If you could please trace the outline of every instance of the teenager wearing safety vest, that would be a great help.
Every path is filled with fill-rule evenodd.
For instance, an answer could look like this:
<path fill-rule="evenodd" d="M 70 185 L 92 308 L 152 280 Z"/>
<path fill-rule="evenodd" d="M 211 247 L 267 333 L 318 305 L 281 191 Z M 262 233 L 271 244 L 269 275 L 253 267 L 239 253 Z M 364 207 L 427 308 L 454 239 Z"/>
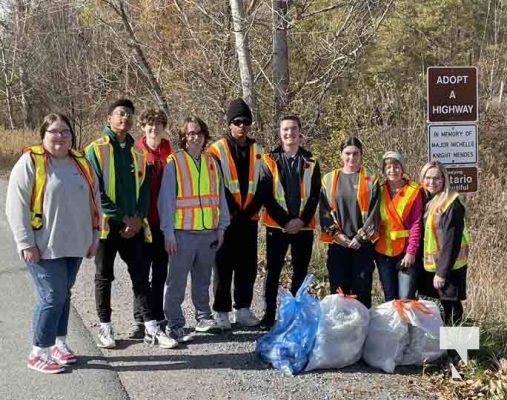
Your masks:
<path fill-rule="evenodd" d="M 160 227 L 160 221 L 157 206 L 157 202 L 164 168 L 168 157 L 172 152 L 172 148 L 168 139 L 164 137 L 168 120 L 165 111 L 153 108 L 143 110 L 139 118 L 139 126 L 144 134 L 134 143 L 137 148 L 147 152 L 147 175 L 150 191 L 150 201 L 148 211 L 148 221 L 152 237 L 152 242 L 145 242 L 145 260 L 148 264 L 150 271 L 150 283 L 151 295 L 150 299 L 153 318 L 157 320 L 161 329 L 165 329 L 165 318 L 163 310 L 164 287 L 167 275 L 168 256 L 164 246 L 164 237 Z M 141 310 L 136 307 L 134 311 L 134 321 L 129 332 L 128 337 L 132 339 L 143 339 L 145 332 Z"/>
<path fill-rule="evenodd" d="M 95 283 L 95 299 L 100 324 L 97 346 L 105 348 L 114 348 L 116 344 L 111 318 L 111 288 L 114 277 L 114 263 L 117 252 L 127 265 L 133 288 L 135 310 L 140 310 L 145 327 L 144 341 L 152 346 L 156 344 L 164 348 L 172 348 L 178 345 L 161 330 L 152 314 L 150 302 L 149 265 L 144 259 L 144 241 L 151 242 L 151 235 L 147 219 L 149 199 L 149 186 L 146 177 L 146 152 L 135 147 L 133 138 L 129 133 L 133 123 L 134 107 L 129 99 L 119 99 L 109 106 L 107 123 L 101 137 L 86 147 L 86 156 L 90 161 L 99 179 L 102 209 L 101 226 L 101 237 L 95 259 L 96 268 Z"/>
<path fill-rule="evenodd" d="M 385 301 L 397 299 L 415 299 L 417 287 L 417 274 L 420 268 L 420 263 L 416 263 L 420 240 L 422 232 L 422 192 L 419 184 L 404 177 L 405 169 L 405 160 L 399 152 L 389 151 L 382 156 L 382 169 L 385 179 L 380 188 L 380 212 L 379 237 L 375 244 L 376 258 L 380 279 L 384 293 Z"/>
<path fill-rule="evenodd" d="M 252 122 L 252 114 L 247 104 L 241 98 L 231 101 L 227 111 L 227 121 L 230 129 L 224 136 L 212 144 L 208 150 L 219 162 L 223 175 L 227 201 L 231 218 L 231 224 L 226 231 L 222 248 L 217 252 L 216 265 L 215 297 L 213 307 L 216 312 L 215 318 L 218 326 L 222 329 L 231 329 L 229 314 L 233 305 L 235 310 L 234 321 L 242 326 L 255 326 L 260 323 L 250 309 L 253 297 L 253 289 L 257 272 L 257 254 L 258 214 L 262 201 L 258 187 L 262 160 L 263 148 L 248 136 Z M 232 303 L 231 288 L 234 279 L 234 304 Z"/>
<path fill-rule="evenodd" d="M 164 171 L 158 204 L 162 230 L 165 238 L 165 248 L 169 255 L 169 267 L 165 291 L 164 311 L 168 321 L 168 334 L 179 342 L 186 342 L 192 338 L 184 332 L 185 320 L 182 309 L 189 271 L 191 276 L 191 295 L 194 306 L 197 323 L 195 331 L 206 332 L 216 328 L 216 323 L 213 319 L 209 302 L 209 288 L 216 251 L 222 246 L 225 230 L 229 224 L 229 214 L 219 167 L 213 157 L 203 151 L 210 137 L 207 125 L 198 117 L 187 117 L 180 130 L 180 150 L 170 156 Z"/>
<path fill-rule="evenodd" d="M 28 367 L 43 373 L 58 373 L 64 371 L 64 366 L 74 364 L 78 358 L 68 346 L 66 340 L 70 306 L 71 291 L 83 257 L 93 257 L 96 251 L 99 235 L 99 197 L 98 182 L 91 166 L 82 153 L 71 149 L 75 137 L 69 120 L 62 114 L 50 114 L 45 117 L 40 130 L 42 145 L 28 147 L 12 169 L 7 192 L 6 213 L 19 252 L 32 276 L 38 296 L 32 323 L 32 350 L 28 359 Z"/>
<path fill-rule="evenodd" d="M 281 118 L 279 130 L 281 145 L 263 157 L 263 167 L 261 177 L 261 188 L 265 210 L 262 217 L 262 222 L 266 227 L 266 271 L 264 289 L 265 303 L 266 307 L 264 316 L 260 324 L 262 330 L 269 330 L 274 325 L 277 306 L 277 296 L 280 274 L 285 261 L 285 256 L 290 245 L 291 251 L 292 271 L 291 292 L 295 295 L 306 276 L 312 253 L 316 209 L 318 204 L 321 185 L 321 175 L 318 161 L 314 159 L 311 153 L 300 146 L 302 138 L 300 119 L 295 114 Z"/>
<path fill-rule="evenodd" d="M 379 205 L 379 189 L 378 176 L 362 165 L 363 145 L 357 137 L 349 137 L 340 143 L 341 160 L 344 166 L 327 174 L 323 178 L 320 200 L 319 213 L 321 229 L 321 241 L 328 243 L 327 264 L 331 293 L 335 293 L 338 288 L 342 289 L 344 293 L 357 295 L 357 299 L 367 307 L 371 307 L 372 276 L 374 269 L 374 241 L 378 225 Z"/>
<path fill-rule="evenodd" d="M 427 200 L 424 212 L 424 254 L 423 258 L 424 270 L 421 274 L 419 285 L 419 293 L 431 297 L 440 299 L 444 313 L 444 320 L 446 324 L 459 324 L 463 317 L 463 308 L 460 300 L 466 300 L 466 281 L 469 246 L 469 234 L 465 222 L 465 208 L 460 199 L 458 193 L 450 190 L 450 184 L 447 171 L 443 165 L 435 160 L 426 164 L 422 169 L 420 175 L 420 182 L 427 196 Z"/>

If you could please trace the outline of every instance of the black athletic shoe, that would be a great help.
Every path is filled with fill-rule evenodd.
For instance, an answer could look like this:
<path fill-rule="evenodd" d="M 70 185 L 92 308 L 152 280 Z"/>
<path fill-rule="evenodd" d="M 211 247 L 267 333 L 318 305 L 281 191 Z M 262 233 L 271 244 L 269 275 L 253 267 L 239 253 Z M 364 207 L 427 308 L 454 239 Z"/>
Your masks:
<path fill-rule="evenodd" d="M 143 339 L 145 336 L 145 328 L 143 323 L 137 322 L 132 323 L 132 324 L 128 333 L 128 338 L 133 339 Z"/>

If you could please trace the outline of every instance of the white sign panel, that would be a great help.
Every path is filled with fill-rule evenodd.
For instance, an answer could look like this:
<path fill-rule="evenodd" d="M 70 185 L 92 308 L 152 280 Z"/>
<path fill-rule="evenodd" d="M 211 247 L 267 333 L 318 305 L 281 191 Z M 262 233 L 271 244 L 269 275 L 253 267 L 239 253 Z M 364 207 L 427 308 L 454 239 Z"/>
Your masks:
<path fill-rule="evenodd" d="M 477 126 L 474 124 L 466 125 L 429 125 L 428 129 L 429 137 L 428 143 L 429 147 L 429 161 L 437 161 L 447 165 L 459 165 L 476 164 L 478 160 L 478 145 Z"/>

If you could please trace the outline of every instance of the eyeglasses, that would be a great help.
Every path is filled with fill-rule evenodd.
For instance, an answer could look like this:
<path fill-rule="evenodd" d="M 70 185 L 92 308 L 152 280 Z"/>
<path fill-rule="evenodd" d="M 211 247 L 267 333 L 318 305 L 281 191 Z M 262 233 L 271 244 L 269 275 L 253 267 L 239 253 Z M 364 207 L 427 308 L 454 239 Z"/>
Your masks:
<path fill-rule="evenodd" d="M 189 131 L 191 132 L 187 132 L 186 135 L 188 137 L 199 137 L 205 135 L 200 131 L 197 132 L 193 131 Z"/>
<path fill-rule="evenodd" d="M 132 118 L 135 115 L 131 112 L 123 111 L 118 111 L 113 113 L 113 115 L 116 115 L 122 117 Z"/>
<path fill-rule="evenodd" d="M 425 175 L 424 180 L 429 182 L 433 181 L 434 182 L 438 182 L 442 181 L 443 178 L 439 176 L 439 177 L 426 176 Z"/>
<path fill-rule="evenodd" d="M 46 130 L 46 132 L 54 136 L 68 137 L 71 136 L 71 130 L 69 129 L 65 129 L 61 130 Z"/>
<path fill-rule="evenodd" d="M 236 118 L 231 121 L 233 125 L 239 127 L 242 125 L 247 126 L 251 126 L 252 122 L 250 119 L 244 118 Z"/>

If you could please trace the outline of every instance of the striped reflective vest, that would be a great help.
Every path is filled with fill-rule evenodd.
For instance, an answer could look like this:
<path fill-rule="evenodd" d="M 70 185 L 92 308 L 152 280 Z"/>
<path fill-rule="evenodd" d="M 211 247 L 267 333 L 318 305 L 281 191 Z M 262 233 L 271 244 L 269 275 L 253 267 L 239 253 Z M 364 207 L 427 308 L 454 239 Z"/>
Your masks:
<path fill-rule="evenodd" d="M 282 184 L 276 161 L 268 154 L 266 154 L 262 157 L 264 162 L 268 168 L 272 176 L 273 187 L 272 188 L 275 200 L 288 214 L 288 209 L 285 197 L 285 191 Z M 305 160 L 304 161 L 303 175 L 300 181 L 300 203 L 299 216 L 300 216 L 309 198 L 311 191 L 311 183 L 314 170 L 316 164 L 314 160 Z M 277 228 L 281 228 L 269 214 L 266 210 L 262 217 L 262 223 L 267 226 Z M 313 216 L 309 224 L 301 229 L 312 230 L 315 228 L 315 216 Z"/>
<path fill-rule="evenodd" d="M 176 203 L 174 221 L 174 229 L 185 230 L 212 230 L 217 229 L 219 217 L 220 185 L 218 168 L 212 156 L 205 153 L 201 155 L 198 168 L 195 161 L 186 151 L 181 150 L 169 156 L 169 162 L 174 162 L 177 184 Z"/>
<path fill-rule="evenodd" d="M 363 224 L 367 220 L 371 198 L 374 186 L 378 179 L 377 175 L 365 167 L 361 167 L 359 171 L 359 175 L 357 193 L 357 201 L 361 213 Z M 331 208 L 331 214 L 334 220 L 334 224 L 339 228 L 340 224 L 337 218 L 336 193 L 338 181 L 341 169 L 337 169 L 325 175 L 322 180 L 322 184 L 328 203 Z M 320 241 L 327 243 L 333 243 L 333 236 L 327 232 L 321 231 L 320 236 Z"/>
<path fill-rule="evenodd" d="M 42 145 L 24 148 L 23 153 L 29 152 L 35 167 L 35 176 L 31 199 L 30 209 L 32 230 L 37 230 L 41 229 L 43 225 L 43 205 L 45 192 L 45 188 L 47 180 L 47 167 L 48 157 Z M 87 183 L 89 188 L 89 199 L 91 214 L 91 224 L 93 229 L 99 229 L 99 209 L 94 194 L 94 174 L 90 164 L 82 152 L 70 149 L 69 154 L 77 169 Z"/>
<path fill-rule="evenodd" d="M 250 146 L 249 163 L 249 178 L 247 195 L 243 203 L 242 200 L 239 181 L 235 163 L 231 153 L 231 150 L 226 138 L 222 137 L 208 147 L 208 152 L 220 160 L 221 167 L 224 181 L 224 185 L 229 191 L 240 209 L 244 210 L 252 201 L 256 192 L 260 177 L 263 149 L 259 144 L 254 143 Z M 258 213 L 251 218 L 258 221 Z"/>
<path fill-rule="evenodd" d="M 440 250 L 439 238 L 445 233 L 441 231 L 440 222 L 440 218 L 454 201 L 460 196 L 457 192 L 452 192 L 440 210 L 427 216 L 425 223 L 424 238 L 424 270 L 431 272 L 435 272 Z M 461 268 L 467 264 L 469 251 L 469 233 L 466 224 L 463 230 L 460 249 L 456 260 L 452 268 L 454 270 Z"/>
<path fill-rule="evenodd" d="M 114 152 L 108 136 L 105 135 L 89 144 L 86 149 L 91 147 L 99 163 L 104 184 L 104 190 L 106 195 L 110 198 L 112 202 L 116 202 L 116 188 L 115 173 Z M 132 146 L 131 151 L 134 169 L 136 192 L 136 202 L 139 198 L 140 189 L 146 177 L 147 156 L 145 151 Z M 101 230 L 101 239 L 107 238 L 109 231 L 108 215 L 102 214 L 100 226 Z M 151 243 L 152 239 L 151 232 L 147 218 L 143 218 L 143 228 L 145 241 Z"/>
<path fill-rule="evenodd" d="M 391 257 L 397 256 L 404 251 L 409 234 L 409 230 L 405 226 L 404 222 L 407 218 L 417 197 L 420 196 L 420 186 L 416 183 L 410 180 L 391 198 L 387 181 L 380 187 L 380 211 L 379 238 L 376 243 L 375 250 L 379 253 Z"/>

